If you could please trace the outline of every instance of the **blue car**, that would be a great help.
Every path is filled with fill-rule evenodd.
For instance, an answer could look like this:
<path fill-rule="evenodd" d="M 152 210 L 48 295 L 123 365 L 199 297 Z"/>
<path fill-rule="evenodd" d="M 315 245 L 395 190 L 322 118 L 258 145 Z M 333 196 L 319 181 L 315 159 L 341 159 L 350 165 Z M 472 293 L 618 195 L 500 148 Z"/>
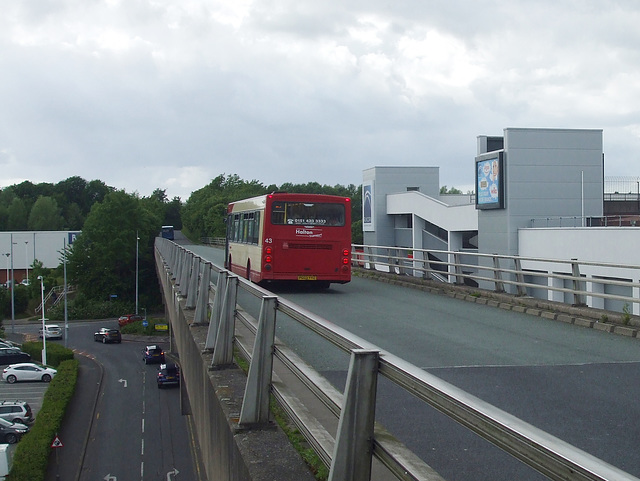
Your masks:
<path fill-rule="evenodd" d="M 143 352 L 143 359 L 146 365 L 147 364 L 155 363 L 162 364 L 165 362 L 165 355 L 162 348 L 156 345 L 148 345 Z"/>
<path fill-rule="evenodd" d="M 160 369 L 157 376 L 157 385 L 159 389 L 163 388 L 165 386 L 178 386 L 180 382 L 180 376 L 179 367 L 171 362 L 166 364 L 161 364 Z"/>

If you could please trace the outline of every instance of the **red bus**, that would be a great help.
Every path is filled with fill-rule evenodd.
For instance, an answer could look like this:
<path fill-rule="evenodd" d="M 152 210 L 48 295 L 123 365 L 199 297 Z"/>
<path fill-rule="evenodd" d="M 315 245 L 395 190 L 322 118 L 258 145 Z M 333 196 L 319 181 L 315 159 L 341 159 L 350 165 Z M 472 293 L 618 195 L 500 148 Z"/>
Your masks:
<path fill-rule="evenodd" d="M 228 207 L 225 267 L 233 272 L 254 282 L 285 280 L 312 281 L 325 288 L 331 283 L 348 283 L 351 279 L 351 200 L 345 197 L 316 194 L 273 193 L 231 203 Z"/>

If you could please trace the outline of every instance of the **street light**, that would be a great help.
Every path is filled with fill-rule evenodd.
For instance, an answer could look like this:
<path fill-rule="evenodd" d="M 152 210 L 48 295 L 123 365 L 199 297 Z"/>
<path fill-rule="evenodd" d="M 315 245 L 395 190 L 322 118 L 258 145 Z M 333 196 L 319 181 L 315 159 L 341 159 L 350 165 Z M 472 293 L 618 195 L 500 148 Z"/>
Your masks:
<path fill-rule="evenodd" d="M 28 241 L 25 241 L 25 259 L 26 277 L 27 285 L 29 285 L 29 275 L 28 256 Z"/>
<path fill-rule="evenodd" d="M 9 284 L 9 261 L 10 253 L 6 253 L 4 254 L 7 258 L 6 267 L 7 274 L 6 272 L 6 284 L 5 284 L 8 288 Z"/>
<path fill-rule="evenodd" d="M 137 230 L 136 235 L 136 263 L 135 286 L 135 314 L 138 315 L 138 267 L 139 259 L 138 261 L 139 255 L 139 241 L 140 239 Z"/>
<path fill-rule="evenodd" d="M 42 362 L 45 367 L 47 363 L 46 350 L 46 342 L 45 319 L 45 313 L 44 290 L 43 276 L 37 276 L 38 280 L 40 280 L 41 286 L 42 313 L 42 335 L 43 343 L 42 358 Z"/>

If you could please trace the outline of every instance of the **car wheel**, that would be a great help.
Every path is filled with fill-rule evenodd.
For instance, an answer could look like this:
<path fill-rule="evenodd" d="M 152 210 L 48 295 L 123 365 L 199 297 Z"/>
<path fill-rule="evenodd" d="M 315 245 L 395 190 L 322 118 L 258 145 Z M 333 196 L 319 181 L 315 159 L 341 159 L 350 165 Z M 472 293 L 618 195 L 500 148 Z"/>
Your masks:
<path fill-rule="evenodd" d="M 94 342 L 98 342 L 99 341 L 98 337 L 94 336 Z"/>
<path fill-rule="evenodd" d="M 16 434 L 12 433 L 8 433 L 5 437 L 5 441 L 10 444 L 14 444 L 17 443 L 18 439 Z"/>
<path fill-rule="evenodd" d="M 159 390 L 160 389 L 163 387 L 162 383 L 158 383 L 157 385 Z"/>
<path fill-rule="evenodd" d="M 16 376 L 14 375 L 9 375 L 6 380 L 7 380 L 8 383 L 12 384 L 16 382 L 17 380 Z"/>
<path fill-rule="evenodd" d="M 106 337 L 103 337 L 102 339 L 102 343 L 105 344 L 106 344 Z"/>
<path fill-rule="evenodd" d="M 26 424 L 21 418 L 17 417 L 12 420 L 13 423 Z"/>
<path fill-rule="evenodd" d="M 41 379 L 42 379 L 43 382 L 50 382 L 51 380 L 51 376 L 48 374 L 44 374 Z"/>

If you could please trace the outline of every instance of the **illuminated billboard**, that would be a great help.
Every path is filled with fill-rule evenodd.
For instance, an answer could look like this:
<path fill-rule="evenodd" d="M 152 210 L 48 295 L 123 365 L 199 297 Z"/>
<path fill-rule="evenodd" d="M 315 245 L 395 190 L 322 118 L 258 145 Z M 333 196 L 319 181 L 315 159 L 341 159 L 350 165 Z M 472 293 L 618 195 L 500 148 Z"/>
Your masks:
<path fill-rule="evenodd" d="M 504 208 L 504 174 L 503 151 L 484 155 L 476 160 L 476 209 L 500 209 Z"/>

